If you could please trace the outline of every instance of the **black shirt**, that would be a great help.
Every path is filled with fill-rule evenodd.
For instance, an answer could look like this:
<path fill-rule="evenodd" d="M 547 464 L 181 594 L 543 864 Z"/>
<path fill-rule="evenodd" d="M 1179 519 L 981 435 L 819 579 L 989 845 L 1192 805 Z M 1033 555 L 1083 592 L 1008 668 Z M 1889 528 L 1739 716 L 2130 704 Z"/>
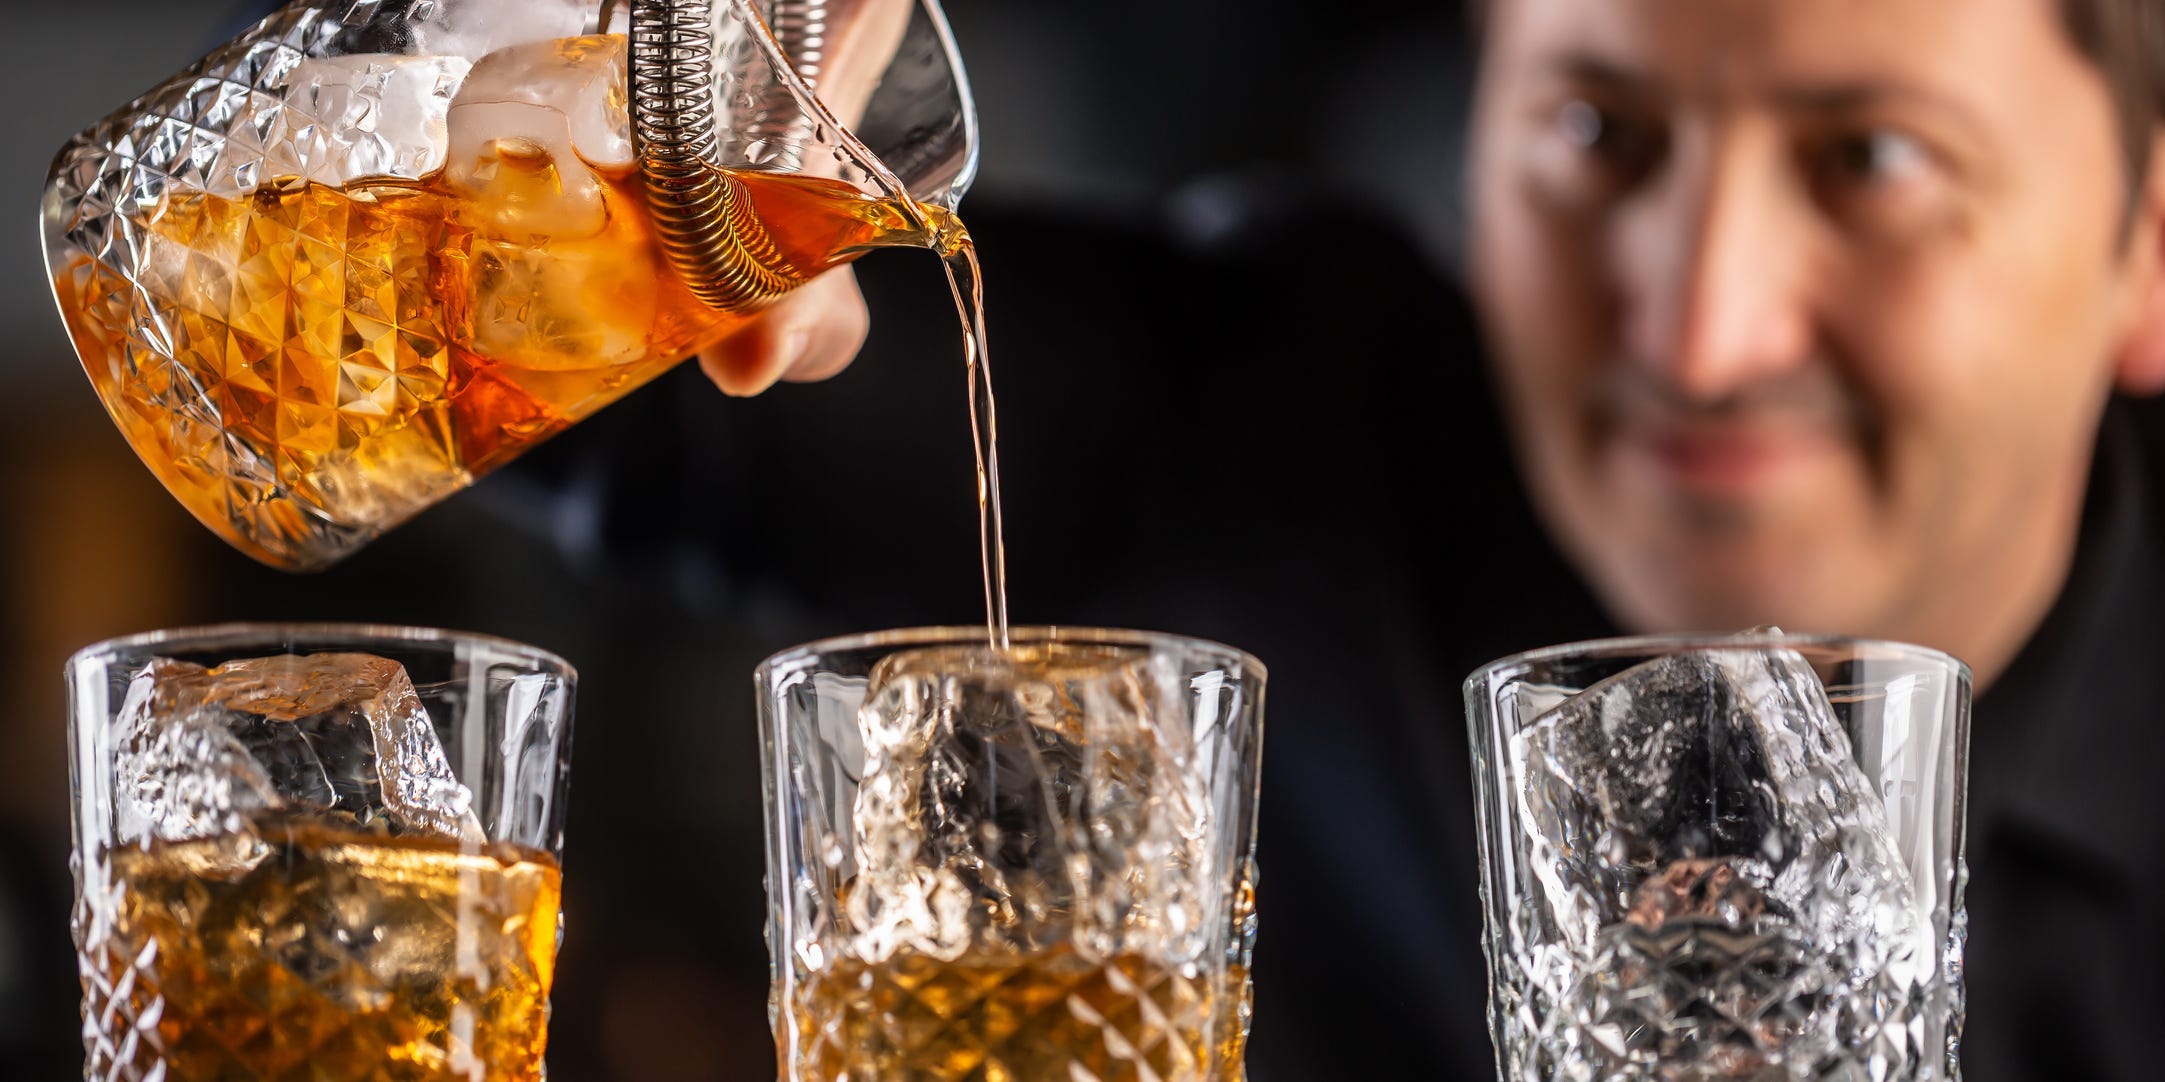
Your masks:
<path fill-rule="evenodd" d="M 2004 677 L 1977 700 L 1973 721 L 1968 836 L 1970 943 L 1967 959 L 1971 1007 L 1963 1057 L 1973 1082 L 2021 1078 L 2143 1079 L 2163 1076 L 2155 1041 L 2165 1026 L 2165 948 L 2159 925 L 2165 906 L 2165 712 L 2165 579 L 2159 568 L 2157 458 L 2148 439 L 2161 430 L 2127 403 L 2109 411 L 2099 445 L 2073 571 L 2056 607 Z"/>

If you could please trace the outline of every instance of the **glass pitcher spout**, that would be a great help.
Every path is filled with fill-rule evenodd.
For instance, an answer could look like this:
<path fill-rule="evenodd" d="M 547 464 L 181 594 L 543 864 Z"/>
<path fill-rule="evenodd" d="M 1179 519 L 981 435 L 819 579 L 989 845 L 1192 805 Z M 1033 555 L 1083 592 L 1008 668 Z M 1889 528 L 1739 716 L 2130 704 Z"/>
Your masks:
<path fill-rule="evenodd" d="M 924 219 L 919 203 L 952 210 L 975 172 L 975 115 L 949 32 L 936 7 L 890 5 L 895 16 L 860 32 L 897 40 L 883 83 L 899 84 L 877 100 L 886 106 L 881 115 L 867 115 L 876 139 L 908 151 L 899 168 L 884 160 L 839 122 L 817 92 L 832 42 L 827 0 L 770 0 L 764 33 L 752 8 L 707 0 L 630 0 L 634 136 L 658 233 L 675 270 L 702 300 L 725 311 L 763 307 L 805 281 L 803 273 L 780 259 L 780 252 L 727 168 L 837 176 L 861 190 L 891 199 L 916 229 L 878 238 L 883 243 L 922 244 L 941 227 Z M 748 51 L 764 62 L 731 62 Z"/>
<path fill-rule="evenodd" d="M 790 290 L 875 246 L 950 244 L 951 212 L 974 174 L 976 130 L 967 84 L 937 0 L 855 3 L 846 27 L 824 0 L 774 0 L 781 40 L 748 0 L 298 0 L 70 142 L 57 158 L 42 209 L 46 256 L 60 310 L 96 391 L 138 454 L 193 514 L 248 555 L 288 570 L 322 567 L 712 343 Z M 862 123 L 846 128 L 813 86 L 821 79 L 838 95 L 862 91 Z M 797 53 L 818 59 L 810 80 L 792 62 Z"/>

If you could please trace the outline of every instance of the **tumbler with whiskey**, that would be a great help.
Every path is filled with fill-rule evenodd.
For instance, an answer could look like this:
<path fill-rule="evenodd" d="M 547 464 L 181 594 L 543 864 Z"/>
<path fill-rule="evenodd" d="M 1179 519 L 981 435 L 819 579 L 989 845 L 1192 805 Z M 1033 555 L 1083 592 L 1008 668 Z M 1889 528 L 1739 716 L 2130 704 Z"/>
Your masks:
<path fill-rule="evenodd" d="M 559 659 L 513 642 L 408 629 L 325 626 L 236 626 L 123 639 L 83 650 L 69 664 L 77 803 L 75 935 L 83 990 L 84 1078 L 182 1081 L 296 1077 L 357 1082 L 541 1082 L 560 922 L 562 820 L 573 674 Z"/>
<path fill-rule="evenodd" d="M 1248 967 L 1255 928 L 1253 847 L 1263 669 L 1249 656 L 1211 643 L 1139 633 L 1014 627 L 1007 647 L 988 643 L 981 628 L 895 632 L 811 645 L 773 657 L 761 670 L 769 791 L 774 1018 L 784 1077 L 792 1082 L 840 1082 L 845 1079 L 1238 1082 L 1250 1015 Z"/>

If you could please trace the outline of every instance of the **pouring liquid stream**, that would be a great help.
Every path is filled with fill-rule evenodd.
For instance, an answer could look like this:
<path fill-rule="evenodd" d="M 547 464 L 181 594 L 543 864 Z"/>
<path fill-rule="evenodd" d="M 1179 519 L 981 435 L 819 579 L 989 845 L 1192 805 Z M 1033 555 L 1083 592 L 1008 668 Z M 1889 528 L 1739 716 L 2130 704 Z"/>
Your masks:
<path fill-rule="evenodd" d="M 998 430 L 983 306 L 982 270 L 972 237 L 958 215 L 934 204 L 916 203 L 899 194 L 866 204 L 877 209 L 867 217 L 884 218 L 883 226 L 853 238 L 857 243 L 838 245 L 836 257 L 848 260 L 873 247 L 896 245 L 922 246 L 940 255 L 962 329 L 979 523 L 978 531 L 988 644 L 996 651 L 1007 651 L 1011 645 L 1007 607 L 1004 543 L 997 444 Z M 777 261 L 765 224 L 755 216 L 729 223 L 723 236 L 735 263 L 751 270 L 740 278 L 719 283 L 718 294 L 725 303 L 735 302 L 754 309 L 809 279 L 801 271 Z"/>
<path fill-rule="evenodd" d="M 963 328 L 979 519 L 979 539 L 988 635 L 993 648 L 1004 652 L 1010 645 L 998 453 L 998 427 L 984 315 L 981 269 L 973 242 L 959 230 L 942 257 Z"/>
<path fill-rule="evenodd" d="M 1005 558 L 997 444 L 998 429 L 984 313 L 982 272 L 973 239 L 955 212 L 931 204 L 915 202 L 898 193 L 868 205 L 886 209 L 870 216 L 884 218 L 884 227 L 858 236 L 856 244 L 838 247 L 837 257 L 852 258 L 870 248 L 897 244 L 922 246 L 940 255 L 962 329 L 979 523 L 978 532 L 988 643 L 995 651 L 1007 651 L 1011 645 L 1007 606 Z M 809 278 L 785 263 L 775 267 L 773 247 L 764 224 L 754 216 L 725 225 L 725 240 L 735 263 L 751 269 L 749 274 L 719 284 L 719 297 L 754 307 L 773 299 Z"/>

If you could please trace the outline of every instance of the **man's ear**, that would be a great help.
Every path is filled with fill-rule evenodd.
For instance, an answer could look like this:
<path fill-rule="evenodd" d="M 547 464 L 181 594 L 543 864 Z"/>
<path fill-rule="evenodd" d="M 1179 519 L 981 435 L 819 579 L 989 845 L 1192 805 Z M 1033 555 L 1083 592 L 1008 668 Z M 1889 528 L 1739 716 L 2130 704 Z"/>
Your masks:
<path fill-rule="evenodd" d="M 2114 376 L 2117 389 L 2132 395 L 2153 395 L 2165 390 L 2165 132 L 2161 132 L 2153 141 L 2144 187 L 2130 211 L 2127 261 L 2133 313 L 2119 350 Z"/>

